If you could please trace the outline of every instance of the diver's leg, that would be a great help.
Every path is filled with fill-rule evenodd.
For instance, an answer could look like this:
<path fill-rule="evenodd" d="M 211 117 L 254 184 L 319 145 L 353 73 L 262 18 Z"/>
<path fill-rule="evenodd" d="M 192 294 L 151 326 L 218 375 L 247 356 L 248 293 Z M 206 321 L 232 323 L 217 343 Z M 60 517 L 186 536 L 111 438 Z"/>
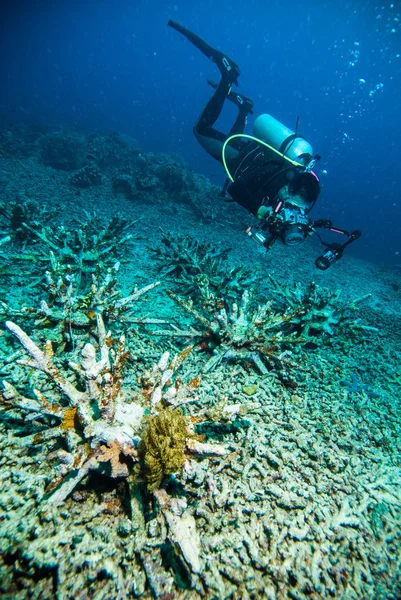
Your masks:
<path fill-rule="evenodd" d="M 206 105 L 201 114 L 194 128 L 194 135 L 203 148 L 214 158 L 222 163 L 222 158 L 221 154 L 223 145 L 227 138 L 227 135 L 213 128 L 213 125 L 218 118 L 220 114 L 231 85 L 222 77 L 212 97 Z"/>
<path fill-rule="evenodd" d="M 253 114 L 253 108 L 254 104 L 252 100 L 244 95 L 236 92 L 231 89 L 226 97 L 237 106 L 239 110 L 245 110 L 249 114 Z M 219 84 L 208 79 L 207 81 L 209 85 L 216 90 Z"/>
<path fill-rule="evenodd" d="M 230 137 L 234 135 L 241 134 L 243 133 L 247 122 L 247 119 L 248 113 L 242 110 L 240 110 L 236 119 L 232 127 L 229 132 L 228 137 Z M 238 139 L 232 140 L 232 145 L 233 144 L 239 140 L 236 140 Z"/>
<path fill-rule="evenodd" d="M 243 133 L 247 122 L 247 118 L 249 113 L 254 113 L 249 109 L 247 105 L 241 105 L 239 109 L 238 115 L 234 123 L 229 132 L 228 136 L 230 137 L 234 135 Z M 238 140 L 233 140 L 233 143 L 238 142 Z M 241 141 L 241 146 L 244 140 Z"/>
<path fill-rule="evenodd" d="M 229 82 L 238 85 L 237 79 L 240 74 L 240 70 L 237 64 L 231 59 L 223 53 L 208 44 L 193 32 L 172 20 L 168 20 L 168 25 L 176 30 L 183 35 L 200 50 L 200 51 L 217 65 L 223 77 L 226 77 Z"/>
<path fill-rule="evenodd" d="M 183 35 L 192 43 L 204 54 L 218 66 L 221 74 L 221 79 L 219 84 L 214 84 L 215 92 L 203 110 L 194 128 L 194 134 L 198 141 L 207 152 L 214 158 L 222 163 L 222 148 L 228 136 L 212 127 L 218 118 L 222 110 L 225 100 L 230 93 L 232 83 L 238 84 L 237 79 L 240 73 L 239 67 L 228 57 L 208 44 L 198 36 L 189 30 L 174 21 L 169 20 L 168 25 L 175 29 Z M 239 133 L 239 128 L 245 126 L 246 113 L 240 120 L 238 118 L 235 125 Z M 228 148 L 228 154 L 239 154 L 235 148 L 237 144 L 233 143 L 232 147 Z M 233 140 L 239 144 L 240 146 L 240 140 Z M 246 97 L 238 96 L 239 100 Z M 252 105 L 251 101 L 247 100 Z"/>
<path fill-rule="evenodd" d="M 201 114 L 194 128 L 194 134 L 198 141 L 207 152 L 214 158 L 222 163 L 222 147 L 227 138 L 233 135 L 243 133 L 245 127 L 248 114 L 252 112 L 253 102 L 248 98 L 232 91 L 229 83 L 228 85 L 223 76 L 219 84 L 211 84 L 216 90 L 204 109 Z M 239 109 L 238 115 L 228 135 L 224 134 L 212 127 L 219 116 L 226 98 L 230 99 Z M 242 150 L 246 142 L 242 139 L 238 138 L 231 141 L 227 147 L 226 151 L 227 155 L 230 159 L 235 159 L 238 152 Z"/>
<path fill-rule="evenodd" d="M 198 130 L 202 133 L 211 128 L 220 115 L 225 101 L 230 91 L 231 84 L 229 84 L 223 76 L 213 95 L 203 110 L 195 126 Z"/>
<path fill-rule="evenodd" d="M 227 137 L 229 137 L 236 134 L 240 134 L 244 131 L 248 114 L 253 114 L 253 101 L 249 98 L 241 94 L 237 93 L 230 88 L 227 95 L 227 99 L 234 103 L 237 107 L 239 111 L 237 118 L 232 127 Z M 209 84 L 216 90 L 220 84 L 207 80 Z M 235 148 L 238 145 L 238 148 L 244 144 L 237 145 L 239 140 L 233 140 L 232 144 Z"/>

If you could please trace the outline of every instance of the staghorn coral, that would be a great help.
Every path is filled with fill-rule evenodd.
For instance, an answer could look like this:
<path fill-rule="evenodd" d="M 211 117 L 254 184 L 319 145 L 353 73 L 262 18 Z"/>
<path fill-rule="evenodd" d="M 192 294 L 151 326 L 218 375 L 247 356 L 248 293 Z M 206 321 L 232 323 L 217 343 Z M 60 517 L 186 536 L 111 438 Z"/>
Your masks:
<path fill-rule="evenodd" d="M 113 342 L 110 334 L 106 332 L 102 317 L 97 315 L 97 330 L 99 350 L 99 359 L 95 346 L 87 342 L 81 352 L 81 364 L 69 363 L 70 370 L 77 375 L 77 384 L 72 383 L 66 374 L 55 364 L 52 343 L 47 341 L 42 351 L 19 326 L 9 321 L 5 322 L 7 329 L 18 339 L 31 358 L 19 363 L 44 373 L 60 393 L 57 401 L 53 398 L 49 398 L 39 390 L 34 390 L 35 399 L 25 397 L 13 386 L 4 380 L 2 399 L 5 404 L 31 415 L 31 419 L 48 427 L 34 437 L 35 444 L 55 438 L 65 438 L 69 456 L 64 458 L 64 463 L 70 467 L 63 475 L 71 474 L 69 478 L 56 483 L 61 485 L 50 497 L 50 502 L 61 503 L 76 486 L 91 470 L 98 469 L 105 463 L 112 465 L 112 473 L 128 473 L 125 466 L 115 470 L 121 455 L 136 459 L 135 434 L 143 414 L 143 410 L 138 404 L 126 403 L 126 397 L 133 394 L 132 390 L 121 390 L 123 367 L 129 355 L 125 348 L 125 339 L 122 335 L 118 341 Z M 67 406 L 63 405 L 67 399 Z"/>
<path fill-rule="evenodd" d="M 311 283 L 308 289 L 298 284 L 291 288 L 282 286 L 286 302 L 285 307 L 279 311 L 273 310 L 273 301 L 266 302 L 256 307 L 251 303 L 252 293 L 247 289 L 241 294 L 239 303 L 224 299 L 208 290 L 208 300 L 203 302 L 201 311 L 196 308 L 192 299 L 186 300 L 170 291 L 168 295 L 206 329 L 199 331 L 192 328 L 186 331 L 173 326 L 171 330 L 161 330 L 152 332 L 157 335 L 167 335 L 173 337 L 188 337 L 200 340 L 200 349 L 212 351 L 212 356 L 204 367 L 204 372 L 211 372 L 223 359 L 251 364 L 264 376 L 273 368 L 278 372 L 279 378 L 286 387 L 296 388 L 297 384 L 288 377 L 289 368 L 295 365 L 289 360 L 292 354 L 289 348 L 303 343 L 303 350 L 307 349 L 307 343 L 324 334 L 332 335 L 334 326 L 346 327 L 354 332 L 377 329 L 361 325 L 358 320 L 350 320 L 349 311 L 355 309 L 358 302 L 350 301 L 345 306 L 338 302 L 339 292 L 332 293 Z M 283 367 L 287 373 L 282 373 Z"/>
<path fill-rule="evenodd" d="M 95 212 L 90 214 L 85 212 L 86 219 L 80 220 L 73 220 L 70 224 L 57 227 L 43 227 L 40 231 L 33 228 L 29 228 L 41 242 L 41 249 L 47 254 L 52 250 L 57 261 L 63 264 L 70 263 L 72 270 L 88 271 L 93 272 L 100 261 L 104 265 L 109 265 L 118 258 L 121 247 L 129 248 L 134 238 L 129 231 L 135 223 L 117 214 L 109 219 L 100 216 Z"/>
<path fill-rule="evenodd" d="M 46 216 L 46 212 L 40 213 L 39 218 L 32 222 L 21 222 L 21 228 L 24 232 L 24 247 L 22 252 L 19 243 L 9 244 L 16 241 L 12 230 L 0 243 L 8 243 L 8 253 L 4 255 L 5 265 L 0 268 L 0 272 L 9 275 L 18 275 L 35 276 L 46 264 L 57 276 L 68 268 L 69 272 L 74 273 L 77 287 L 82 279 L 85 285 L 89 278 L 90 283 L 92 273 L 98 273 L 99 269 L 110 267 L 117 262 L 123 249 L 128 254 L 133 245 L 134 238 L 131 230 L 136 222 L 127 219 L 118 214 L 108 219 L 100 216 L 96 212 L 90 213 L 84 211 L 85 218 L 72 220 L 69 224 L 41 226 L 41 222 Z M 9 267 L 12 263 L 22 265 L 17 271 Z"/>
<path fill-rule="evenodd" d="M 169 296 L 189 313 L 207 329 L 200 332 L 193 330 L 185 332 L 174 329 L 170 331 L 157 331 L 153 334 L 177 336 L 181 335 L 201 339 L 200 348 L 212 351 L 212 355 L 204 367 L 204 372 L 212 372 L 223 359 L 252 364 L 262 375 L 266 375 L 272 366 L 280 368 L 289 364 L 288 358 L 292 353 L 288 351 L 280 352 L 281 345 L 297 344 L 299 340 L 294 334 L 283 335 L 282 330 L 297 317 L 297 312 L 280 314 L 273 312 L 270 301 L 252 310 L 250 301 L 252 296 L 246 289 L 241 296 L 239 305 L 235 302 L 228 308 L 229 304 L 222 301 L 216 302 L 217 310 L 209 310 L 209 314 L 196 310 L 191 301 L 186 301 L 170 291 Z"/>
<path fill-rule="evenodd" d="M 233 297 L 245 288 L 255 287 L 261 279 L 261 274 L 258 269 L 246 269 L 242 267 L 230 265 L 227 260 L 230 249 L 219 249 L 208 243 L 197 241 L 190 236 L 175 235 L 162 231 L 162 247 L 151 249 L 153 256 L 158 263 L 161 276 L 173 278 L 180 292 L 185 295 L 191 295 L 195 301 L 208 304 L 216 303 L 215 296 L 228 298 Z"/>
<path fill-rule="evenodd" d="M 291 323 L 296 330 L 299 336 L 310 338 L 326 335 L 331 336 L 342 327 L 354 330 L 369 330 L 369 326 L 362 326 L 353 316 L 359 304 L 371 295 L 355 300 L 350 298 L 346 304 L 339 301 L 341 290 L 333 291 L 327 288 L 323 288 L 312 282 L 307 286 L 303 286 L 300 282 L 290 285 L 279 284 L 272 276 L 268 277 L 273 284 L 275 292 L 281 296 L 282 301 L 281 306 L 288 310 L 297 311 L 297 316 Z"/>
<path fill-rule="evenodd" d="M 78 274 L 73 272 L 69 266 L 57 262 L 52 251 L 50 257 L 52 270 L 46 271 L 42 284 L 42 288 L 46 293 L 46 298 L 42 298 L 38 307 L 32 307 L 12 308 L 4 302 L 0 302 L 0 313 L 7 318 L 14 318 L 18 317 L 36 328 L 50 340 L 57 345 L 57 354 L 75 346 L 79 337 L 94 329 L 96 322 L 96 315 L 101 313 L 106 325 L 118 321 L 120 326 L 124 323 L 146 324 L 156 320 L 145 317 L 135 317 L 132 312 L 137 309 L 138 301 L 151 290 L 158 286 L 160 282 L 155 282 L 140 289 L 134 288 L 129 296 L 123 296 L 117 286 L 117 276 L 120 266 L 118 262 L 108 269 L 97 268 L 97 272 L 92 274 L 90 287 L 84 286 Z"/>
<path fill-rule="evenodd" d="M 31 359 L 17 360 L 20 364 L 43 373 L 54 386 L 45 392 L 34 388 L 35 398 L 26 397 L 7 381 L 3 381 L 4 390 L 1 399 L 5 407 L 23 414 L 42 429 L 31 437 L 35 444 L 46 443 L 52 440 L 63 440 L 66 450 L 55 452 L 52 456 L 60 461 L 59 476 L 49 490 L 49 502 L 60 504 L 91 471 L 99 471 L 114 477 L 127 477 L 130 471 L 128 464 L 138 463 L 141 438 L 145 429 L 145 461 L 149 470 L 149 482 L 153 490 L 162 479 L 161 475 L 172 469 L 176 470 L 183 465 L 182 452 L 198 455 L 223 455 L 227 452 L 223 447 L 197 441 L 188 418 L 179 413 L 173 415 L 173 408 L 163 412 L 166 399 L 176 402 L 180 396 L 177 391 L 181 386 L 178 381 L 173 385 L 173 374 L 182 363 L 189 351 L 176 355 L 170 363 L 167 352 L 152 370 L 153 377 L 150 384 L 150 374 L 145 374 L 140 380 L 146 387 L 138 396 L 130 385 L 124 385 L 123 368 L 129 357 L 125 344 L 125 336 L 113 340 L 105 328 L 102 316 L 97 314 L 97 347 L 88 342 L 82 349 L 80 364 L 70 361 L 67 373 L 56 365 L 51 341 L 46 342 L 42 351 L 16 323 L 6 321 L 6 327 L 19 341 Z M 161 431 L 172 437 L 162 441 L 155 438 Z M 156 419 L 145 418 L 145 411 Z M 182 386 L 181 397 L 186 387 Z M 173 393 L 169 391 L 171 385 Z"/>
<path fill-rule="evenodd" d="M 44 265 L 50 267 L 54 274 L 61 275 L 67 267 L 69 273 L 74 273 L 76 286 L 91 284 L 91 275 L 98 273 L 100 269 L 110 267 L 117 262 L 123 249 L 128 254 L 133 245 L 134 238 L 131 230 L 135 223 L 118 214 L 108 219 L 100 216 L 95 212 L 90 214 L 85 211 L 85 219 L 73 219 L 70 223 L 57 226 L 51 225 L 43 226 L 38 222 L 34 225 L 23 222 L 22 227 L 27 233 L 26 238 L 27 242 L 23 252 L 17 244 L 9 245 L 14 239 L 13 232 L 0 242 L 9 244 L 7 254 L 4 254 L 5 265 L 0 268 L 0 273 L 14 276 L 23 274 L 27 277 L 40 276 Z M 22 266 L 17 270 L 10 268 L 9 264 L 17 264 Z"/>
<path fill-rule="evenodd" d="M 40 227 L 42 223 L 51 223 L 59 213 L 59 205 L 49 207 L 34 200 L 21 197 L 16 197 L 15 201 L 0 203 L 0 207 L 1 227 L 5 230 L 2 232 L 10 235 L 10 240 L 23 247 L 37 240 L 36 235 L 29 229 Z"/>

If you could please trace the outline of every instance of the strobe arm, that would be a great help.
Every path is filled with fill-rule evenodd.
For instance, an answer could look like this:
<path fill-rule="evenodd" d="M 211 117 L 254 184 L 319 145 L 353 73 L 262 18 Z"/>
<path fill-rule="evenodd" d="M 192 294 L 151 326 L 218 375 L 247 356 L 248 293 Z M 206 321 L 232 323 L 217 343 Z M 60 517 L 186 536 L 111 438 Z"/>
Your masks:
<path fill-rule="evenodd" d="M 326 247 L 325 252 L 315 260 L 315 266 L 321 270 L 326 270 L 335 262 L 341 258 L 346 247 L 361 236 L 361 231 L 355 230 L 348 232 L 347 230 L 336 227 L 334 227 L 331 220 L 321 219 L 313 223 L 313 229 L 322 228 L 327 229 L 335 233 L 342 235 L 346 235 L 348 238 L 346 242 L 342 244 L 336 243 L 330 243 L 324 242 L 318 234 L 317 234 L 321 243 Z"/>

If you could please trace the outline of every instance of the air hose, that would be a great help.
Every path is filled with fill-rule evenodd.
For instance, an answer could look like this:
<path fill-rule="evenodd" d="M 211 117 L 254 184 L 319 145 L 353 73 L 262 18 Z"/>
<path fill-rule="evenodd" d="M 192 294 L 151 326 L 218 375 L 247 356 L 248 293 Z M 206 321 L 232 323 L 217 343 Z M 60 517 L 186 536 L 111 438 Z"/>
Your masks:
<path fill-rule="evenodd" d="M 304 165 L 292 160 L 265 142 L 253 136 L 245 134 L 236 134 L 229 137 L 224 143 L 222 150 L 222 160 L 225 170 L 230 181 L 233 182 L 234 180 L 227 166 L 226 157 L 226 149 L 227 145 L 234 139 L 241 138 L 245 138 L 253 141 L 267 148 L 282 158 L 290 163 L 294 166 L 299 167 L 304 167 Z"/>

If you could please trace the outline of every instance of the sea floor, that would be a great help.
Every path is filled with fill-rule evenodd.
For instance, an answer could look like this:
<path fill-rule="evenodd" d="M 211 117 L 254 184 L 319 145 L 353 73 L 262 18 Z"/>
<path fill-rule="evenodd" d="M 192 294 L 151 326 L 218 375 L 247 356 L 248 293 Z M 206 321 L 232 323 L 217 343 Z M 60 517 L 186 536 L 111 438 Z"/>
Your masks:
<path fill-rule="evenodd" d="M 120 252 L 117 277 L 122 298 L 156 281 L 162 282 L 143 296 L 137 315 L 143 320 L 164 319 L 171 325 L 154 326 L 116 320 L 109 326 L 125 338 L 131 356 L 121 377 L 132 398 L 144 393 L 143 379 L 164 369 L 159 365 L 163 353 L 180 354 L 191 342 L 194 347 L 173 376 L 193 391 L 184 413 L 192 422 L 209 421 L 201 442 L 220 446 L 221 454 L 187 453 L 183 470 L 163 479 L 157 491 L 147 489 L 146 480 L 133 468 L 115 477 L 104 471 L 91 470 L 60 503 L 49 501 L 49 489 L 61 474 L 56 459 L 71 440 L 45 439 L 46 419 L 31 418 L 17 406 L 26 402 L 4 392 L 0 414 L 0 597 L 6 599 L 106 599 L 123 598 L 198 599 L 401 599 L 401 271 L 346 257 L 327 272 L 316 271 L 313 262 L 320 248 L 312 242 L 290 251 L 280 245 L 267 254 L 243 233 L 250 220 L 242 209 L 222 202 L 213 186 L 196 174 L 197 188 L 192 197 L 179 183 L 188 171 L 178 158 L 137 154 L 137 184 L 127 192 L 120 180 L 134 181 L 133 168 L 97 162 L 102 182 L 85 188 L 71 185 L 72 172 L 49 166 L 36 140 L 27 156 L 4 153 L 0 159 L 2 238 L 11 237 L 0 248 L 0 297 L 3 321 L 15 321 L 40 348 L 49 336 L 57 348 L 54 362 L 80 392 L 71 362 L 80 363 L 83 345 L 89 341 L 97 351 L 102 345 L 92 330 L 83 327 L 71 349 L 59 344 L 63 331 L 42 317 L 50 286 L 42 284 L 51 259 L 28 265 L 27 255 L 38 256 L 41 237 L 19 241 L 4 207 L 14 202 L 58 209 L 51 223 L 37 222 L 34 228 L 39 234 L 43 227 L 76 229 L 94 213 L 107 221 L 119 214 L 132 223 L 130 247 Z M 349 338 L 335 326 L 287 355 L 285 378 L 273 359 L 262 374 L 250 360 L 218 362 L 214 369 L 204 370 L 212 354 L 191 339 L 172 334 L 171 323 L 178 330 L 198 329 L 199 323 L 166 293 L 181 290 L 177 271 L 162 276 L 153 252 L 162 246 L 163 233 L 187 237 L 219 249 L 228 249 L 228 264 L 259 272 L 258 302 L 275 301 L 278 287 L 297 282 L 341 291 L 339 303 L 362 298 L 355 317 L 363 327 Z M 50 402 L 64 402 L 54 376 L 39 374 L 33 364 L 22 366 L 16 362 L 29 356 L 4 325 L 0 334 L 0 378 L 13 384 L 22 397 L 35 398 L 37 386 Z M 139 183 L 143 160 L 175 171 L 173 183 L 158 171 L 146 172 L 146 182 Z M 237 417 L 213 424 L 215 413 L 231 405 Z M 155 335 L 155 329 L 169 329 L 170 335 Z M 41 306 L 42 318 L 29 316 Z"/>

